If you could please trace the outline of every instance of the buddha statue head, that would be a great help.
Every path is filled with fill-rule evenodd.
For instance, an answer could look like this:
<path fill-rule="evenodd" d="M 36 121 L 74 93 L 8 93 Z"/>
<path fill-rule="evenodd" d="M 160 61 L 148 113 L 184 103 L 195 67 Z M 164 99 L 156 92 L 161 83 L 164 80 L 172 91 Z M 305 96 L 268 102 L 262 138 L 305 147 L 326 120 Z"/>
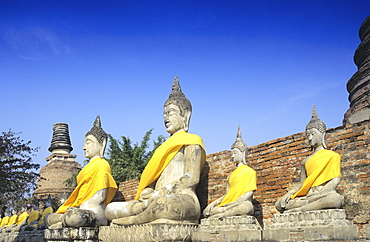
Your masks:
<path fill-rule="evenodd" d="M 232 145 L 231 147 L 232 153 L 232 160 L 238 164 L 246 164 L 246 154 L 247 146 L 245 142 L 243 142 L 241 133 L 240 128 L 240 126 L 238 126 L 237 136 L 235 141 Z"/>
<path fill-rule="evenodd" d="M 175 76 L 174 81 L 172 87 L 172 91 L 168 98 L 164 104 L 164 122 L 167 132 L 171 134 L 171 135 L 181 130 L 188 131 L 190 119 L 192 111 L 192 107 L 190 102 L 185 96 L 181 89 L 177 76 Z"/>
<path fill-rule="evenodd" d="M 326 130 L 326 126 L 324 122 L 319 119 L 316 110 L 315 106 L 313 104 L 312 111 L 312 117 L 310 121 L 306 126 L 306 134 L 308 138 L 309 143 L 312 148 L 312 149 L 316 149 L 318 147 L 322 145 L 323 148 L 326 148 L 325 139 Z"/>
<path fill-rule="evenodd" d="M 107 141 L 107 135 L 105 131 L 101 128 L 101 125 L 100 116 L 98 115 L 95 120 L 93 126 L 90 131 L 87 132 L 85 136 L 84 144 L 83 148 L 85 155 L 86 158 L 90 159 L 94 157 L 102 157 L 104 154 L 105 149 Z"/>

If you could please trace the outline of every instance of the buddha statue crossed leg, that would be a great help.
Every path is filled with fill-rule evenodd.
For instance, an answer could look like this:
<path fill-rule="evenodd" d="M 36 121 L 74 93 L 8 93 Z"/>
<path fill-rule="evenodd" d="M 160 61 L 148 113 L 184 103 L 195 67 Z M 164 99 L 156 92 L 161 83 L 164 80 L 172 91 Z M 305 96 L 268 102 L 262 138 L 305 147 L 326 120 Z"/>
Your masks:
<path fill-rule="evenodd" d="M 205 153 L 202 141 L 200 137 L 196 135 L 187 133 L 192 109 L 190 101 L 185 96 L 181 90 L 177 77 L 175 77 L 171 93 L 164 105 L 164 122 L 166 129 L 170 136 L 162 145 L 158 147 L 142 173 L 135 201 L 127 202 L 114 202 L 109 204 L 106 209 L 106 215 L 109 220 L 112 220 L 112 224 L 123 225 L 139 224 L 151 222 L 182 223 L 197 223 L 200 216 L 200 204 L 195 192 L 195 189 L 199 182 L 201 172 L 205 162 Z"/>
<path fill-rule="evenodd" d="M 89 163 L 80 171 L 77 177 L 77 186 L 70 196 L 61 207 L 60 206 L 56 213 L 52 213 L 45 216 L 45 224 L 50 229 L 54 229 L 64 227 L 100 226 L 108 224 L 104 213 L 105 207 L 113 198 L 117 189 L 117 186 L 111 174 L 110 166 L 103 156 L 107 140 L 107 135 L 101 127 L 100 117 L 98 115 L 91 130 L 85 135 L 84 146 L 83 148 L 85 157 L 89 159 Z"/>

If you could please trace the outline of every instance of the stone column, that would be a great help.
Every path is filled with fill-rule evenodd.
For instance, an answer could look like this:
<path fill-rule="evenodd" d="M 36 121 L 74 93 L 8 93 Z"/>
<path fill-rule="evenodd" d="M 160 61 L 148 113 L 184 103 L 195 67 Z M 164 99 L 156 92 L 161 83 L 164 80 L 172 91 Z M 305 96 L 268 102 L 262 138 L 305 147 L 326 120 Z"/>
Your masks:
<path fill-rule="evenodd" d="M 69 153 L 73 150 L 71 143 L 69 133 L 68 124 L 64 123 L 56 123 L 53 127 L 53 134 L 51 144 L 48 150 L 51 152 L 51 155 L 46 158 L 48 164 L 40 169 L 40 176 L 38 181 L 36 190 L 34 192 L 34 196 L 40 199 L 44 199 L 50 194 L 54 201 L 57 200 L 59 201 L 63 196 L 63 194 L 68 193 L 68 196 L 73 190 L 73 188 L 67 188 L 64 182 L 74 174 L 77 174 L 81 168 L 80 164 L 76 162 L 76 155 Z"/>
<path fill-rule="evenodd" d="M 347 88 L 349 95 L 350 107 L 344 116 L 343 125 L 351 124 L 370 119 L 370 16 L 368 16 L 362 24 L 359 31 L 359 35 L 361 42 L 355 52 L 354 59 L 355 64 L 358 68 L 358 70 L 350 79 L 347 84 Z"/>

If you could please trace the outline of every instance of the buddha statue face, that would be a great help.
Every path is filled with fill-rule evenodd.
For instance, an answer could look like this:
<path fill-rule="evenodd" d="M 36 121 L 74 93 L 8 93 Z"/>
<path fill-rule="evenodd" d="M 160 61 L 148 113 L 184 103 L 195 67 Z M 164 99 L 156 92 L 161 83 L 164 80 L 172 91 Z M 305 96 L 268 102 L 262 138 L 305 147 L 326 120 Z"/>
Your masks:
<path fill-rule="evenodd" d="M 185 111 L 183 115 L 179 107 L 173 104 L 168 104 L 168 105 L 164 107 L 164 122 L 166 129 L 166 131 L 172 135 L 173 134 L 181 130 L 187 131 L 188 129 L 188 125 L 190 117 L 190 112 L 186 111 Z"/>
<path fill-rule="evenodd" d="M 314 128 L 311 128 L 306 130 L 306 134 L 308 139 L 309 144 L 312 148 L 316 148 L 323 145 L 324 141 L 324 137 L 325 133 L 321 133 L 318 129 Z"/>
<path fill-rule="evenodd" d="M 245 162 L 245 157 L 244 159 L 245 155 L 244 152 L 241 152 L 240 149 L 236 148 L 233 148 L 232 151 L 232 161 L 233 161 L 238 164 L 244 164 Z"/>
<path fill-rule="evenodd" d="M 86 158 L 90 159 L 94 157 L 101 156 L 99 157 L 103 156 L 104 152 L 105 144 L 100 144 L 96 137 L 90 134 L 85 137 L 84 144 L 83 148 L 84 152 Z M 104 142 L 106 142 L 105 140 Z"/>

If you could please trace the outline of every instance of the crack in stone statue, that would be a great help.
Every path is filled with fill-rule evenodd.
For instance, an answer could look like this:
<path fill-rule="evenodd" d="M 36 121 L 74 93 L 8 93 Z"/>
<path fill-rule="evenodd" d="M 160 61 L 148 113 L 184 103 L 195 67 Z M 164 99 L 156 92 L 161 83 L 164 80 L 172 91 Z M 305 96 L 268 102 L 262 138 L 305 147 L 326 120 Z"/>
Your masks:
<path fill-rule="evenodd" d="M 306 128 L 306 134 L 310 145 L 314 153 L 302 162 L 301 175 L 300 183 L 276 202 L 275 207 L 280 212 L 301 212 L 326 209 L 342 208 L 342 196 L 335 191 L 340 181 L 340 163 L 341 159 L 340 155 L 335 152 L 326 149 L 325 141 L 326 127 L 325 123 L 318 118 L 315 107 L 313 105 L 312 117 Z"/>
<path fill-rule="evenodd" d="M 89 159 L 89 163 L 81 170 L 77 177 L 77 186 L 65 203 L 56 211 L 58 212 L 46 215 L 45 219 L 45 223 L 49 229 L 58 229 L 64 227 L 79 227 L 100 226 L 108 224 L 104 213 L 105 207 L 113 198 L 117 189 L 117 186 L 112 176 L 109 164 L 103 157 L 107 141 L 107 135 L 101 127 L 100 117 L 98 115 L 91 130 L 85 135 L 85 137 L 83 149 L 85 154 L 85 157 Z"/>
<path fill-rule="evenodd" d="M 142 173 L 135 201 L 127 202 L 113 202 L 108 205 L 105 212 L 108 219 L 112 221 L 112 225 L 122 225 L 141 224 L 150 222 L 155 223 L 197 223 L 200 216 L 200 204 L 195 192 L 195 189 L 199 182 L 201 172 L 205 162 L 205 152 L 201 138 L 196 135 L 187 133 L 192 110 L 191 103 L 185 96 L 181 90 L 178 80 L 176 75 L 173 83 L 172 92 L 164 105 L 164 123 L 167 131 L 171 136 L 154 152 L 153 156 Z"/>

